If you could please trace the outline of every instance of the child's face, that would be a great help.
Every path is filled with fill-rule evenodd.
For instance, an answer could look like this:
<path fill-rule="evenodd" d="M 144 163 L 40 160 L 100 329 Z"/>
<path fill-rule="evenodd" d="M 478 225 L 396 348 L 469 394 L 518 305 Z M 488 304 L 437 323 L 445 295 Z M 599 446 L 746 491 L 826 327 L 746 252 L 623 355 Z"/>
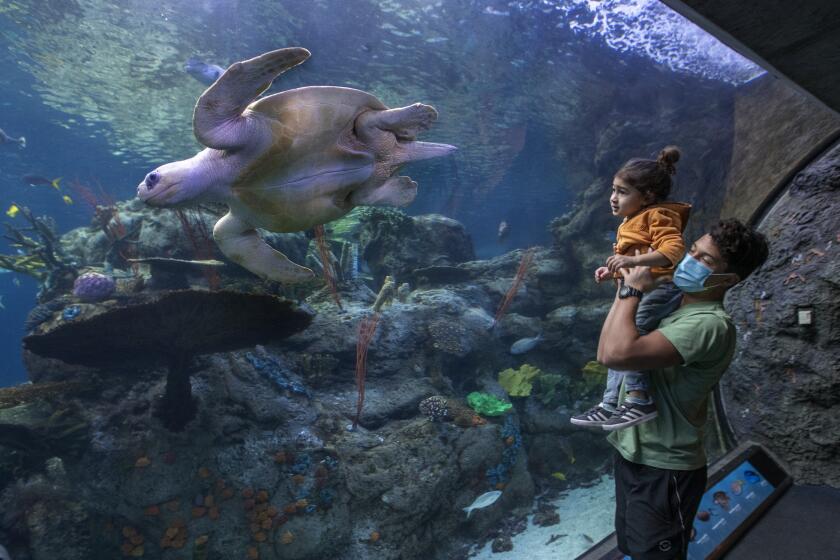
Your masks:
<path fill-rule="evenodd" d="M 610 204 L 613 215 L 621 217 L 626 217 L 634 214 L 649 203 L 646 197 L 637 189 L 629 185 L 618 177 L 614 177 L 610 199 Z"/>

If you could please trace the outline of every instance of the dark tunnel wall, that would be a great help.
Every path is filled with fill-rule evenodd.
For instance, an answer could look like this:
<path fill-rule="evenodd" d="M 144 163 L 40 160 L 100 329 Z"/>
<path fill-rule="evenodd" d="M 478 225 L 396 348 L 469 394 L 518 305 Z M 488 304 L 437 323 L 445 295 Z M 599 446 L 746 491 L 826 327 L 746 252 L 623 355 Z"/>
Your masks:
<path fill-rule="evenodd" d="M 757 440 L 776 452 L 788 463 L 797 482 L 840 487 L 840 340 L 840 199 L 840 145 L 839 141 L 823 155 L 796 175 L 758 226 L 771 243 L 770 257 L 761 269 L 727 296 L 726 306 L 737 323 L 739 335 L 738 354 L 720 384 L 725 413 L 737 438 Z"/>

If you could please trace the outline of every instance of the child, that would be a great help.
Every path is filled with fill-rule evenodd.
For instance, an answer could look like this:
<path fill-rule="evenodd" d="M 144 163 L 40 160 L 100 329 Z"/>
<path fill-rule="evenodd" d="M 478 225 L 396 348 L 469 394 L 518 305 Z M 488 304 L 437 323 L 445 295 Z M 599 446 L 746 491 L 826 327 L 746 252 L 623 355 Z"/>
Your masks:
<path fill-rule="evenodd" d="M 684 256 L 685 248 L 682 235 L 690 210 L 690 205 L 677 202 L 663 202 L 669 194 L 680 153 L 676 147 L 670 146 L 663 149 L 656 160 L 633 159 L 624 164 L 614 176 L 610 201 L 613 214 L 624 218 L 617 232 L 613 255 L 607 259 L 606 265 L 595 270 L 596 283 L 611 277 L 622 282 L 620 269 L 638 266 L 650 266 L 652 275 L 662 281 L 658 287 L 643 296 L 636 313 L 636 326 L 642 335 L 657 328 L 660 321 L 678 308 L 681 302 L 681 293 L 671 280 L 675 267 Z M 583 426 L 600 426 L 606 430 L 617 430 L 651 420 L 657 416 L 656 404 L 648 391 L 647 374 L 639 371 L 618 371 L 610 369 L 602 402 L 586 412 L 572 417 L 571 423 Z M 622 376 L 627 394 L 620 408 L 618 404 Z"/>

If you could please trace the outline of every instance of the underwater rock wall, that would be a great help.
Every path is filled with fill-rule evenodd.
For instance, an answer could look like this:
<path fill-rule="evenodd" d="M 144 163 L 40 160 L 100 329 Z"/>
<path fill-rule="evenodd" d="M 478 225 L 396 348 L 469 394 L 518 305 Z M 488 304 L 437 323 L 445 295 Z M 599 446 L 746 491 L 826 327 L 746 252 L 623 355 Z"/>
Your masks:
<path fill-rule="evenodd" d="M 608 201 L 610 185 L 614 174 L 624 162 L 633 157 L 655 157 L 665 145 L 677 145 L 682 151 L 670 199 L 692 203 L 693 209 L 684 235 L 690 240 L 706 229 L 719 215 L 728 162 L 731 158 L 735 88 L 729 85 L 669 74 L 654 68 L 642 68 L 635 76 L 625 75 L 615 83 L 634 85 L 626 97 L 603 96 L 603 90 L 616 87 L 594 81 L 583 85 L 590 88 L 589 94 L 594 100 L 586 113 L 580 114 L 576 129 L 568 131 L 577 141 L 568 145 L 562 157 L 580 188 L 572 209 L 552 221 L 549 227 L 554 239 L 554 247 L 566 262 L 570 273 L 557 291 L 566 294 L 565 302 L 574 304 L 582 299 L 610 298 L 613 292 L 604 285 L 597 285 L 591 280 L 592 273 L 611 253 L 618 220 L 609 212 Z"/>
<path fill-rule="evenodd" d="M 840 143 L 835 146 L 796 175 L 758 226 L 770 242 L 770 256 L 763 267 L 729 293 L 725 305 L 736 321 L 739 336 L 737 355 L 720 385 L 726 415 L 737 438 L 756 440 L 778 454 L 790 467 L 796 483 L 840 486 L 840 356 L 840 165 Z"/>

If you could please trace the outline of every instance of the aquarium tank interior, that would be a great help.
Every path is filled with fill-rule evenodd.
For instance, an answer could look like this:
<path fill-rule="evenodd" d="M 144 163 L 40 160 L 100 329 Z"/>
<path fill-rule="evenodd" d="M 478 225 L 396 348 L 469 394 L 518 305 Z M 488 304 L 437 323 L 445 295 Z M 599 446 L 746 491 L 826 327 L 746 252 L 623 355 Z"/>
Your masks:
<path fill-rule="evenodd" d="M 592 275 L 612 255 L 623 216 L 611 204 L 616 173 L 632 157 L 655 161 L 665 147 L 675 146 L 667 200 L 687 204 L 680 230 L 688 246 L 724 216 L 750 221 L 788 249 L 767 261 L 778 290 L 759 280 L 734 288 L 726 301 L 742 345 L 720 393 L 709 401 L 705 435 L 709 461 L 724 455 L 744 432 L 774 437 L 742 411 L 761 407 L 760 384 L 731 372 L 775 371 L 780 379 L 808 379 L 808 357 L 775 348 L 759 334 L 789 314 L 796 290 L 817 290 L 817 280 L 837 271 L 836 195 L 797 235 L 828 234 L 811 244 L 784 237 L 807 204 L 774 198 L 840 125 L 835 113 L 658 0 L 3 0 L 0 4 L 0 219 L 0 558 L 86 560 L 130 557 L 160 559 L 575 559 L 614 530 L 613 450 L 602 430 L 573 425 L 569 419 L 600 403 L 608 371 L 597 359 L 599 335 L 616 293 L 618 268 L 597 282 Z M 821 464 L 791 463 L 800 478 L 840 486 L 829 451 Z M 766 370 L 752 344 L 795 357 Z"/>

